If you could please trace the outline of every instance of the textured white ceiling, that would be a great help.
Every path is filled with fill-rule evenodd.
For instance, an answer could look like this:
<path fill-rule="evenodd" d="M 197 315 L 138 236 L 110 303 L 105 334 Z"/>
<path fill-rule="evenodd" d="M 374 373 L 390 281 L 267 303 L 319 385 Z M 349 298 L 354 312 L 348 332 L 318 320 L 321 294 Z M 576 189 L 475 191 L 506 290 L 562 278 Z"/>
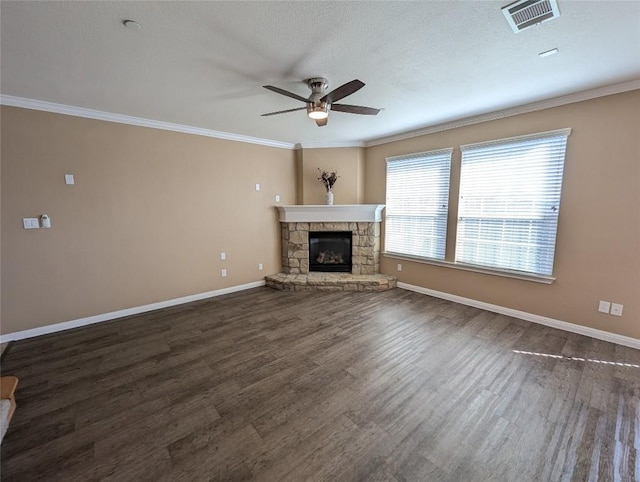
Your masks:
<path fill-rule="evenodd" d="M 545 99 L 640 78 L 640 1 L 586 1 L 558 0 L 561 17 L 514 35 L 500 11 L 507 1 L 279 2 L 115 2 L 66 2 L 2 1 L 0 5 L 1 94 L 151 119 L 284 142 L 316 145 L 368 140 Z M 261 88 L 268 83 L 306 96 L 310 93 L 303 79 L 326 76 L 332 89 L 357 77 L 367 85 L 341 102 L 384 109 L 377 117 L 332 112 L 327 127 L 319 128 L 302 111 L 265 118 L 262 113 L 304 106 L 299 102 Z M 130 30 L 121 25 L 124 19 L 134 19 L 142 25 L 141 31 Z M 560 53 L 539 59 L 538 53 L 556 47 Z"/>

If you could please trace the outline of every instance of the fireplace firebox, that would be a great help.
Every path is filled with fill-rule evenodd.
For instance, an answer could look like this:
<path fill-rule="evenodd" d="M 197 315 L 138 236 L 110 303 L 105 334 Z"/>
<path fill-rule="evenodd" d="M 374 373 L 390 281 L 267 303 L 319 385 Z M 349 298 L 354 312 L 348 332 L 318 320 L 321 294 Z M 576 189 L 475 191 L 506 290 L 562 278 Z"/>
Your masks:
<path fill-rule="evenodd" d="M 352 232 L 348 231 L 342 232 L 333 232 L 329 231 L 317 232 L 309 231 L 309 271 L 324 272 L 345 272 L 350 273 L 352 270 Z"/>

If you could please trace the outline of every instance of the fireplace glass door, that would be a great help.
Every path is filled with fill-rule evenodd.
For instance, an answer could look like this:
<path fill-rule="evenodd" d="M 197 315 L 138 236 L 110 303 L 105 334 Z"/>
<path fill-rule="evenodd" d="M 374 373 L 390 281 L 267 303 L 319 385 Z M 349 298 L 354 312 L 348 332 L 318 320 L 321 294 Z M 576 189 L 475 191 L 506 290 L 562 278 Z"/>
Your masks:
<path fill-rule="evenodd" d="M 352 270 L 352 232 L 309 232 L 309 271 L 332 272 L 346 272 L 350 273 Z"/>

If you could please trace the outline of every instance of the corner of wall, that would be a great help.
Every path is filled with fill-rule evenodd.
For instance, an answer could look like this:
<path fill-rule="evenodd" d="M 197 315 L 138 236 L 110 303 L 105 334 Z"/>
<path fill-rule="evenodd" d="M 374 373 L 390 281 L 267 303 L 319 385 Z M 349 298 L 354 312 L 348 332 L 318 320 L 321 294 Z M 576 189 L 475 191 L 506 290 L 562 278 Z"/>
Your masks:
<path fill-rule="evenodd" d="M 365 151 L 365 147 L 359 147 L 357 153 L 357 204 L 364 204 L 366 199 L 366 172 Z"/>
<path fill-rule="evenodd" d="M 295 161 L 296 183 L 295 189 L 296 203 L 298 205 L 304 205 L 304 176 L 303 155 L 303 151 L 301 147 L 300 147 L 295 150 Z"/>

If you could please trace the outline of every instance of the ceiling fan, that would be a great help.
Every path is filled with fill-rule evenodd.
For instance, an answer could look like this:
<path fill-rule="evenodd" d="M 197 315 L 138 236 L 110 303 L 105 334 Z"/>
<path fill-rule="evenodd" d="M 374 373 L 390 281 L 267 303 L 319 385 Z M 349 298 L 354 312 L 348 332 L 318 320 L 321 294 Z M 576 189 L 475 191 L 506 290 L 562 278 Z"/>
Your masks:
<path fill-rule="evenodd" d="M 312 78 L 307 80 L 307 83 L 312 92 L 308 99 L 299 95 L 268 84 L 262 87 L 272 91 L 295 99 L 307 103 L 306 107 L 297 108 L 262 114 L 262 116 L 269 116 L 302 110 L 306 109 L 309 117 L 314 120 L 319 127 L 326 126 L 330 110 L 356 114 L 367 115 L 377 115 L 380 109 L 368 107 L 334 103 L 354 93 L 358 90 L 362 88 L 365 84 L 359 80 L 355 79 L 339 87 L 328 93 L 325 92 L 329 82 L 324 78 Z"/>

